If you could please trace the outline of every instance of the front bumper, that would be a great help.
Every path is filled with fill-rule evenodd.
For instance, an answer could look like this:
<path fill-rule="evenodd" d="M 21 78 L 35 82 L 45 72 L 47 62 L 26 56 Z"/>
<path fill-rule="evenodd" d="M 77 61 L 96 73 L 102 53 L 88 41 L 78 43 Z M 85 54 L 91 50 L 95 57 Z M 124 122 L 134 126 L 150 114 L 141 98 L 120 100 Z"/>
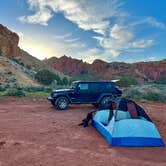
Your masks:
<path fill-rule="evenodd" d="M 55 100 L 50 96 L 46 98 L 48 99 L 46 100 L 49 100 L 51 102 Z"/>

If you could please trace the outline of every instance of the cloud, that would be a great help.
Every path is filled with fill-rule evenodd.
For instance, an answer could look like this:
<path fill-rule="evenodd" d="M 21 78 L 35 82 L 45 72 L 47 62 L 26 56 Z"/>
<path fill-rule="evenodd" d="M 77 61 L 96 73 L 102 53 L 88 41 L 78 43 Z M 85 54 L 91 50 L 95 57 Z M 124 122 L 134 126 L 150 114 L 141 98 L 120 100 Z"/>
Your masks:
<path fill-rule="evenodd" d="M 64 14 L 65 18 L 77 24 L 79 28 L 86 30 L 92 30 L 97 33 L 104 34 L 107 27 L 108 29 L 109 25 L 109 19 L 112 18 L 117 17 L 121 17 L 125 14 L 122 14 L 121 7 L 122 4 L 120 3 L 116 0 L 108 0 L 104 3 L 103 3 L 99 0 L 93 0 L 89 1 L 81 0 L 48 0 L 28 0 L 28 3 L 30 7 L 30 10 L 35 11 L 35 14 L 28 16 L 22 16 L 18 19 L 22 22 L 26 22 L 30 23 L 35 24 L 47 25 L 49 20 L 53 17 L 53 12 L 56 13 L 60 12 Z"/>
<path fill-rule="evenodd" d="M 128 27 L 117 25 L 119 24 L 115 24 L 111 29 L 110 36 L 115 39 L 122 43 L 130 41 L 133 37 L 133 35 L 131 31 L 130 31 Z"/>
<path fill-rule="evenodd" d="M 98 57 L 106 59 L 110 57 L 116 57 L 125 52 L 132 52 L 133 50 L 146 48 L 151 46 L 155 44 L 154 39 L 150 38 L 144 38 L 138 39 L 135 33 L 140 24 L 148 24 L 154 27 L 162 28 L 162 29 L 166 28 L 165 24 L 156 20 L 155 18 L 151 17 L 147 17 L 141 20 L 131 21 L 132 16 L 123 9 L 124 1 L 120 0 L 105 0 L 104 2 L 100 0 L 38 0 L 28 0 L 29 9 L 35 13 L 32 15 L 19 17 L 19 21 L 35 24 L 48 25 L 48 21 L 55 15 L 59 12 L 63 14 L 66 19 L 72 22 L 85 31 L 91 30 L 97 34 L 92 37 L 98 44 L 98 48 L 91 48 L 85 47 L 84 43 L 80 42 L 78 37 L 73 37 L 71 33 L 66 34 L 58 36 L 54 36 L 54 39 L 60 43 L 58 46 L 57 42 L 56 44 L 57 48 L 59 46 L 61 51 L 63 50 L 65 54 L 69 54 L 75 56 L 85 58 L 85 61 L 92 61 L 93 59 Z M 87 57 L 84 56 L 87 55 Z"/>
<path fill-rule="evenodd" d="M 155 27 L 162 28 L 160 29 L 165 29 L 166 27 L 166 25 L 163 23 L 156 20 L 156 19 L 152 17 L 148 17 L 145 19 L 145 23 L 146 22 Z"/>
<path fill-rule="evenodd" d="M 146 39 L 137 40 L 134 38 L 134 34 L 130 28 L 131 27 L 126 26 L 122 26 L 122 25 L 115 24 L 110 30 L 109 36 L 107 37 L 102 37 L 96 36 L 92 37 L 99 41 L 100 46 L 104 48 L 104 52 L 108 55 L 110 54 L 111 56 L 115 57 L 119 56 L 122 52 L 128 51 L 129 52 L 133 50 L 134 49 L 139 49 L 149 47 L 153 45 L 154 44 L 154 40 L 152 39 Z"/>
<path fill-rule="evenodd" d="M 153 45 L 154 44 L 154 40 L 141 40 L 137 41 L 134 41 L 132 44 L 133 48 L 145 48 Z"/>
<path fill-rule="evenodd" d="M 154 61 L 157 59 L 155 56 L 151 56 L 147 58 L 149 59 L 147 60 Z"/>
<path fill-rule="evenodd" d="M 73 43 L 79 41 L 80 38 L 76 37 L 73 37 L 72 33 L 67 33 L 63 35 L 55 35 L 54 34 L 53 39 L 58 40 L 60 40 L 67 43 Z"/>
<path fill-rule="evenodd" d="M 40 59 L 49 58 L 54 56 L 56 57 L 60 57 L 64 55 L 69 55 L 75 58 L 81 59 L 85 56 L 84 51 L 89 49 L 82 43 L 79 41 L 76 42 L 68 41 L 65 40 L 73 40 L 76 38 L 72 38 L 71 34 L 65 34 L 60 36 L 60 34 L 56 39 L 54 35 L 54 37 L 50 37 L 50 35 L 48 34 L 39 35 L 36 33 L 33 34 L 33 39 L 31 36 L 31 32 L 24 31 L 26 32 L 23 32 L 23 37 L 21 37 L 19 43 L 19 47 L 23 49 L 32 55 Z"/>
<path fill-rule="evenodd" d="M 66 39 L 65 41 L 68 43 L 72 43 L 80 40 L 78 39 L 80 38 L 74 38 L 70 39 Z"/>
<path fill-rule="evenodd" d="M 133 26 L 137 26 L 141 24 L 148 24 L 154 27 L 162 29 L 166 29 L 166 24 L 165 24 L 162 22 L 160 22 L 153 17 L 146 17 L 146 18 L 136 21 L 131 24 Z"/>
<path fill-rule="evenodd" d="M 59 35 L 54 35 L 53 38 L 56 39 L 65 39 L 72 36 L 72 33 L 65 33 L 67 34 Z"/>
<path fill-rule="evenodd" d="M 53 14 L 52 14 L 51 10 L 47 9 L 48 8 L 44 8 L 41 10 L 37 11 L 37 13 L 33 15 L 29 16 L 23 16 L 19 17 L 19 20 L 22 22 L 26 22 L 34 24 L 39 24 L 44 25 L 46 26 L 49 19 L 52 18 Z"/>

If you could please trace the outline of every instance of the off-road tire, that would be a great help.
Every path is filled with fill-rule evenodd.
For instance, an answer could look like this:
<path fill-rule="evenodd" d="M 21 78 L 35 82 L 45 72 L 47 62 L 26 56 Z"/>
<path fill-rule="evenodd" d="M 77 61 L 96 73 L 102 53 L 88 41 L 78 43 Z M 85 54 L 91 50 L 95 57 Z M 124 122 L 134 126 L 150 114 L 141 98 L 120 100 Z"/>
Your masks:
<path fill-rule="evenodd" d="M 111 101 L 112 97 L 113 96 L 106 96 L 102 98 L 100 102 L 100 105 L 103 105 L 110 101 Z"/>
<path fill-rule="evenodd" d="M 97 108 L 99 107 L 99 104 L 97 103 L 93 103 L 92 105 Z"/>
<path fill-rule="evenodd" d="M 69 102 L 68 98 L 63 96 L 59 97 L 55 100 L 55 107 L 59 110 L 66 110 L 68 108 Z"/>

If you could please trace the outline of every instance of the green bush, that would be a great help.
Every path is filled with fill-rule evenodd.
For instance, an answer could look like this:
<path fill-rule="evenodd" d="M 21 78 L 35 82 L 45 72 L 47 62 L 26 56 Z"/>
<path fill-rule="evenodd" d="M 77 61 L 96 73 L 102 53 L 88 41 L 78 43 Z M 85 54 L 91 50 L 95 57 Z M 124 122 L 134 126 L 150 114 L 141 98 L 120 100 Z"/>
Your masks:
<path fill-rule="evenodd" d="M 42 86 L 32 86 L 28 87 L 24 87 L 19 89 L 29 92 L 35 92 L 44 91 L 46 89 Z"/>
<path fill-rule="evenodd" d="M 120 78 L 120 79 L 116 84 L 121 87 L 128 87 L 132 85 L 136 85 L 138 83 L 136 79 L 132 77 L 124 77 Z"/>
<path fill-rule="evenodd" d="M 41 69 L 43 70 L 38 71 L 35 76 L 35 79 L 39 82 L 45 85 L 50 85 L 56 78 L 56 74 L 55 74 L 52 72 L 46 69 Z"/>
<path fill-rule="evenodd" d="M 159 79 L 155 81 L 155 83 L 160 84 L 166 84 L 166 77 L 160 77 Z"/>
<path fill-rule="evenodd" d="M 6 90 L 6 89 L 4 86 L 0 86 L 0 92 L 2 92 Z"/>
<path fill-rule="evenodd" d="M 164 98 L 160 98 L 162 97 L 157 93 L 153 92 L 148 92 L 147 94 L 143 96 L 144 99 L 152 101 L 164 101 Z"/>
<path fill-rule="evenodd" d="M 49 86 L 47 85 L 51 85 L 52 82 L 56 80 L 57 85 L 68 85 L 69 83 L 69 79 L 68 81 L 67 77 L 64 77 L 62 80 L 59 75 L 55 74 L 56 73 L 49 71 L 51 70 L 45 69 L 41 69 L 43 70 L 38 71 L 35 76 L 35 79 L 39 82 L 43 84 Z"/>
<path fill-rule="evenodd" d="M 68 79 L 65 77 L 62 79 L 62 84 L 64 85 L 68 85 L 69 83 Z"/>
<path fill-rule="evenodd" d="M 15 89 L 20 90 L 27 92 L 33 92 L 31 93 L 36 92 L 50 92 L 51 90 L 51 88 L 50 87 L 38 86 L 30 86 L 20 87 L 16 86 Z"/>
<path fill-rule="evenodd" d="M 126 88 L 123 92 L 123 97 L 125 97 L 138 100 L 144 100 L 157 101 L 166 102 L 166 85 L 149 84 L 144 84 L 142 85 L 137 85 L 132 87 Z"/>
<path fill-rule="evenodd" d="M 8 91 L 5 93 L 5 96 L 15 96 L 20 97 L 25 96 L 25 94 L 22 90 L 16 89 L 15 88 L 13 89 L 6 90 Z"/>
<path fill-rule="evenodd" d="M 8 58 L 11 60 L 19 64 L 20 64 L 20 61 L 18 59 L 12 58 Z"/>

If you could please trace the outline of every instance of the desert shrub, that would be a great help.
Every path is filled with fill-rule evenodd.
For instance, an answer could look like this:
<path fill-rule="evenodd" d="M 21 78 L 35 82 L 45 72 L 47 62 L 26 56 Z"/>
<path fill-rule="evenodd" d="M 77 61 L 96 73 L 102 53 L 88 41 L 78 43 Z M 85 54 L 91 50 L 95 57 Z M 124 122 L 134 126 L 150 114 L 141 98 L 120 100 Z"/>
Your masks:
<path fill-rule="evenodd" d="M 106 64 L 105 65 L 105 69 L 108 69 L 110 66 L 110 64 L 108 63 Z"/>
<path fill-rule="evenodd" d="M 33 68 L 29 65 L 26 65 L 26 68 L 30 70 Z"/>
<path fill-rule="evenodd" d="M 160 77 L 159 79 L 155 81 L 155 83 L 160 84 L 166 84 L 166 77 Z"/>
<path fill-rule="evenodd" d="M 123 91 L 123 97 L 134 99 L 142 99 L 143 97 L 143 95 L 139 90 L 135 89 L 127 89 Z"/>
<path fill-rule="evenodd" d="M 48 92 L 48 93 L 52 91 L 52 88 L 48 87 L 44 89 L 44 92 Z"/>
<path fill-rule="evenodd" d="M 165 102 L 166 100 L 166 85 L 149 84 L 145 84 L 141 85 L 137 85 L 132 87 L 126 88 L 123 92 L 123 97 L 125 97 L 133 99 L 143 100 L 158 101 Z"/>
<path fill-rule="evenodd" d="M 160 96 L 160 94 L 159 93 L 151 92 L 147 92 L 143 97 L 144 99 L 152 101 L 164 101 L 164 98 Z"/>
<path fill-rule="evenodd" d="M 29 92 L 35 92 L 44 91 L 45 88 L 42 86 L 30 86 L 28 87 L 24 87 L 20 88 L 22 90 Z M 19 90 L 19 86 L 18 88 Z"/>
<path fill-rule="evenodd" d="M 16 86 L 15 89 L 20 90 L 27 92 L 33 92 L 31 93 L 36 92 L 50 92 L 51 90 L 51 88 L 50 87 L 38 86 L 28 86 L 20 87 Z"/>
<path fill-rule="evenodd" d="M 87 70 L 83 70 L 80 72 L 81 74 L 82 75 L 88 74 L 88 71 Z"/>
<path fill-rule="evenodd" d="M 0 92 L 2 92 L 6 90 L 6 89 L 4 86 L 0 86 Z"/>
<path fill-rule="evenodd" d="M 11 60 L 19 64 L 20 64 L 20 61 L 18 59 L 12 58 L 8 58 Z"/>
<path fill-rule="evenodd" d="M 62 79 L 62 84 L 64 85 L 68 85 L 69 83 L 68 79 L 65 77 Z"/>
<path fill-rule="evenodd" d="M 12 58 L 8 58 L 11 60 L 22 66 L 24 66 L 24 63 L 22 62 L 18 59 Z"/>
<path fill-rule="evenodd" d="M 53 72 L 47 69 L 43 69 L 39 71 L 38 71 L 35 76 L 35 79 L 39 82 L 43 84 L 49 86 L 47 85 L 51 85 L 51 84 L 56 82 L 57 85 L 68 85 L 69 83 L 69 79 L 68 81 L 67 77 L 64 77 L 62 80 L 58 74 L 56 74 Z"/>
<path fill-rule="evenodd" d="M 6 91 L 5 96 L 17 96 L 18 97 L 25 96 L 25 95 L 24 91 L 20 90 L 13 88 L 15 89 L 10 89 Z"/>
<path fill-rule="evenodd" d="M 128 87 L 132 85 L 136 85 L 138 83 L 136 79 L 132 77 L 124 77 L 120 78 L 120 79 L 116 84 L 121 87 Z"/>
<path fill-rule="evenodd" d="M 0 56 L 4 56 L 2 50 L 0 50 Z"/>
<path fill-rule="evenodd" d="M 44 101 L 50 94 L 50 92 L 46 93 L 48 92 L 34 92 L 36 93 L 30 92 L 26 92 L 26 97 L 32 98 L 35 99 L 40 99 L 44 98 Z"/>
<path fill-rule="evenodd" d="M 58 78 L 58 76 L 54 73 L 50 71 L 47 69 L 43 69 L 39 71 L 38 71 L 35 76 L 35 79 L 39 82 L 45 85 L 50 85 L 54 80 Z"/>

